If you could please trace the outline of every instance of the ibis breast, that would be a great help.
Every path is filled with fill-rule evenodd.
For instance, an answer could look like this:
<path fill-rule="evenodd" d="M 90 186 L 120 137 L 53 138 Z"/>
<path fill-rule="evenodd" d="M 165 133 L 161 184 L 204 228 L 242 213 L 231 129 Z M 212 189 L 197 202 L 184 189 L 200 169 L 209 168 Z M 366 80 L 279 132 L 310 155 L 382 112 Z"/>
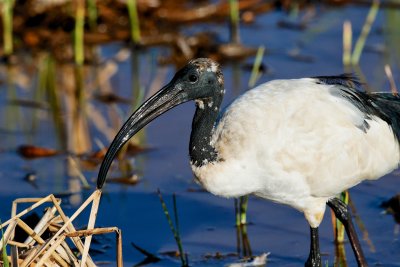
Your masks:
<path fill-rule="evenodd" d="M 211 143 L 218 153 L 220 160 L 200 167 L 192 167 L 195 174 L 201 184 L 212 193 L 228 197 L 235 197 L 247 194 L 253 194 L 302 209 L 302 198 L 305 203 L 310 199 L 327 199 L 367 179 L 376 179 L 398 167 L 399 159 L 399 145 L 390 126 L 386 122 L 375 116 L 366 117 L 364 113 L 348 100 L 340 96 L 336 91 L 341 89 L 336 85 L 318 84 L 314 78 L 292 80 L 278 80 L 267 83 L 247 92 L 234 101 L 225 111 L 214 131 Z"/>

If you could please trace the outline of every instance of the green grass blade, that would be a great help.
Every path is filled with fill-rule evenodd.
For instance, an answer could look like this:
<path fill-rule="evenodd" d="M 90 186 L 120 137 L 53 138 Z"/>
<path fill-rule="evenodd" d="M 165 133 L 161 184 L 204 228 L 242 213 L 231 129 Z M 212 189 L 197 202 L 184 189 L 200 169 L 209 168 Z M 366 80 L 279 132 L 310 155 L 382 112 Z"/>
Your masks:
<path fill-rule="evenodd" d="M 164 201 L 161 193 L 158 189 L 158 194 L 162 207 L 163 210 L 168 222 L 170 228 L 173 234 L 179 250 L 181 262 L 183 267 L 189 266 L 188 264 L 187 257 L 184 252 L 178 229 L 178 227 L 173 225 L 175 224 L 173 223 L 167 207 L 165 201 Z M 173 195 L 175 219 L 176 219 L 176 225 L 177 225 L 177 216 L 176 204 L 175 195 Z"/>
<path fill-rule="evenodd" d="M 256 83 L 260 75 L 259 71 L 262 61 L 265 49 L 265 47 L 264 46 L 260 46 L 258 49 L 255 60 L 253 66 L 251 76 L 248 83 L 249 87 L 253 87 Z"/>
<path fill-rule="evenodd" d="M 74 40 L 75 63 L 79 65 L 82 65 L 84 61 L 84 40 L 83 42 L 84 34 L 84 20 L 85 14 L 84 1 L 82 0 L 78 0 L 76 9 L 75 18 Z"/>
<path fill-rule="evenodd" d="M 240 197 L 240 224 L 243 225 L 247 224 L 247 212 L 249 196 L 247 195 Z"/>
<path fill-rule="evenodd" d="M 230 38 L 232 43 L 240 43 L 239 26 L 239 19 L 240 21 L 239 12 L 239 7 L 238 0 L 229 0 L 230 14 L 230 29 L 231 33 L 230 34 Z"/>
<path fill-rule="evenodd" d="M 358 64 L 367 38 L 369 34 L 373 23 L 379 10 L 379 6 L 380 4 L 379 0 L 374 0 L 371 6 L 366 19 L 360 35 L 355 45 L 355 47 L 352 56 L 351 61 L 354 65 Z"/>
<path fill-rule="evenodd" d="M 7 253 L 5 239 L 3 238 L 4 236 L 3 228 L 1 226 L 0 230 L 1 228 L 1 238 L 3 241 L 1 245 L 2 245 L 2 253 L 3 267 L 8 267 L 10 266 Z M 0 226 L 2 223 L 0 219 L 0 221 Z"/>
<path fill-rule="evenodd" d="M 336 218 L 336 241 L 339 243 L 343 243 L 345 238 L 345 229 L 343 225 L 338 218 L 337 220 Z M 339 198 L 347 205 L 348 205 L 349 201 L 349 195 L 348 191 L 345 191 L 341 193 Z"/>
<path fill-rule="evenodd" d="M 127 4 L 130 21 L 131 31 L 131 38 L 134 44 L 135 43 L 136 44 L 140 42 L 141 33 L 140 31 L 139 18 L 137 10 L 137 4 L 136 0 L 127 0 Z"/>
<path fill-rule="evenodd" d="M 3 44 L 4 54 L 7 55 L 11 55 L 13 52 L 13 9 L 14 1 L 12 0 L 3 0 L 2 3 L 2 11 L 3 33 Z"/>
<path fill-rule="evenodd" d="M 98 13 L 97 10 L 96 4 L 96 0 L 88 0 L 88 16 L 89 26 L 91 30 L 94 30 L 97 24 Z"/>

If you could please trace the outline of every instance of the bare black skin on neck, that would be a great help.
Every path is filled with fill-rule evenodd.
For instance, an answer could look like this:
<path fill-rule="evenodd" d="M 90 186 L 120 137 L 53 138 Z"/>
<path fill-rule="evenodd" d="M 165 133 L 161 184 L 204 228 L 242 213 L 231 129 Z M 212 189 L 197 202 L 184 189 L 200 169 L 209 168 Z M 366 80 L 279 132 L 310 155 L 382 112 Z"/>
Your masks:
<path fill-rule="evenodd" d="M 189 64 L 195 69 L 197 74 L 198 80 L 188 87 L 190 92 L 194 93 L 200 97 L 194 97 L 196 104 L 196 109 L 192 124 L 192 129 L 189 146 L 189 153 L 191 162 L 194 166 L 199 167 L 218 160 L 222 160 L 218 156 L 217 152 L 211 144 L 211 139 L 216 125 L 225 91 L 224 86 L 223 74 L 219 66 L 215 63 L 207 59 L 197 59 Z M 188 73 L 194 71 L 189 69 Z"/>
<path fill-rule="evenodd" d="M 208 99 L 204 99 L 196 102 L 196 111 L 192 123 L 192 129 L 189 146 L 189 151 L 191 163 L 197 167 L 199 167 L 218 160 L 218 154 L 214 147 L 211 145 L 211 141 L 212 135 L 214 131 L 219 113 L 222 100 L 223 96 L 223 85 L 218 93 L 213 97 Z"/>

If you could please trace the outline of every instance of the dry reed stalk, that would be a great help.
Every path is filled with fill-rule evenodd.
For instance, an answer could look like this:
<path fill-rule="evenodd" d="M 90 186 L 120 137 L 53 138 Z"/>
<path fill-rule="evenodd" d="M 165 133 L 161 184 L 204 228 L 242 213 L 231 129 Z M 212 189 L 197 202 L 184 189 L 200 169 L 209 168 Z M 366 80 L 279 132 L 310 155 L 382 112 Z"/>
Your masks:
<path fill-rule="evenodd" d="M 34 240 L 39 244 L 41 245 L 46 243 L 35 231 L 24 222 L 20 219 L 18 219 L 20 218 L 16 219 L 18 226 L 19 226 Z M 54 254 L 53 256 L 56 261 L 62 266 L 68 267 L 69 266 L 67 262 L 58 254 Z M 66 255 L 66 252 L 65 254 L 61 251 L 58 253 Z"/>
<path fill-rule="evenodd" d="M 96 195 L 96 190 L 78 209 L 64 224 L 57 233 L 55 233 L 53 237 L 36 252 L 33 258 L 34 259 L 44 251 L 46 250 L 48 246 L 52 243 L 67 229 L 76 218 L 88 205 L 92 202 Z M 55 205 L 60 214 L 62 213 L 64 216 L 66 218 L 64 213 L 59 205 Z M 90 262 L 89 266 L 95 266 L 94 262 L 88 261 Z M 78 249 L 80 248 L 76 245 L 78 244 L 80 240 L 78 242 L 74 242 Z M 28 264 L 28 265 L 33 262 L 31 260 Z M 74 238 L 73 241 L 75 241 Z"/>
<path fill-rule="evenodd" d="M 116 233 L 117 266 L 123 266 L 122 249 L 122 235 L 121 230 L 115 227 L 101 228 L 94 228 L 98 210 L 101 194 L 101 190 L 95 190 L 73 214 L 71 217 L 67 217 L 61 207 L 61 200 L 55 198 L 53 194 L 43 198 L 21 198 L 14 201 L 12 207 L 12 218 L 1 225 L 1 227 L 8 226 L 3 235 L 1 241 L 11 246 L 12 251 L 10 259 L 14 266 L 19 266 L 23 267 L 32 266 L 59 266 L 63 267 L 74 266 L 86 266 L 91 267 L 96 266 L 88 253 L 93 233 L 94 234 Z M 20 217 L 47 202 L 53 203 L 52 207 L 46 207 L 46 211 L 35 227 L 27 225 Z M 87 230 L 76 231 L 72 223 L 92 201 L 92 205 Z M 17 225 L 28 234 L 28 238 L 23 243 L 12 240 Z M 82 257 L 80 261 L 72 251 L 69 245 L 66 241 L 66 237 L 70 239 L 82 255 Z M 33 202 L 35 203 L 17 214 L 17 205 L 20 203 L 29 203 Z M 48 240 L 44 240 L 41 236 L 46 230 L 50 230 L 54 235 Z M 18 254 L 18 248 L 28 249 L 22 256 Z M 80 238 L 81 236 L 86 236 L 84 245 Z"/>
<path fill-rule="evenodd" d="M 37 264 L 37 266 L 41 266 L 50 256 L 54 256 L 59 254 L 54 253 L 58 246 L 64 241 L 65 237 L 66 236 L 60 236 L 43 255 L 40 259 Z M 69 265 L 62 260 L 61 262 L 58 262 L 58 259 L 55 258 L 59 264 L 64 267 L 68 267 Z M 48 243 L 50 243 L 49 241 Z"/>
<path fill-rule="evenodd" d="M 122 247 L 122 233 L 120 229 L 118 229 L 117 233 L 116 231 L 117 239 L 117 265 L 118 267 L 122 267 L 123 265 Z"/>
<path fill-rule="evenodd" d="M 7 243 L 10 245 L 17 246 L 15 247 L 25 248 L 29 249 L 33 247 L 30 245 L 18 242 L 17 241 L 9 240 Z"/>
<path fill-rule="evenodd" d="M 18 247 L 13 245 L 9 246 L 12 248 L 10 249 L 11 255 L 11 263 L 13 267 L 19 267 L 18 251 Z"/>
<path fill-rule="evenodd" d="M 73 232 L 64 234 L 68 237 L 78 237 L 94 235 L 100 234 L 104 234 L 108 233 L 117 232 L 119 229 L 116 227 L 108 227 L 104 228 L 96 228 L 89 230 L 80 230 Z"/>
<path fill-rule="evenodd" d="M 76 230 L 72 224 L 66 223 L 70 220 L 71 220 L 74 215 L 78 216 L 83 209 L 90 203 L 94 195 L 94 192 L 81 206 L 73 215 L 70 219 L 65 215 L 60 205 L 56 204 L 55 205 L 64 224 L 58 231 L 57 233 L 64 230 L 66 225 L 67 228 L 69 232 L 75 232 Z M 74 244 L 77 248 L 81 254 L 83 254 L 84 246 L 82 242 L 79 238 L 75 237 L 75 239 L 73 236 L 72 240 Z M 89 256 L 89 261 L 88 265 L 91 266 L 95 266 L 94 262 L 92 261 L 90 257 Z M 79 211 L 78 215 L 76 213 Z"/>
<path fill-rule="evenodd" d="M 79 262 L 75 255 L 71 250 L 71 249 L 65 241 L 64 239 L 64 242 L 61 243 L 60 248 L 64 249 L 66 252 L 68 256 L 68 258 L 73 264 L 73 266 L 78 267 L 79 267 Z"/>
<path fill-rule="evenodd" d="M 390 65 L 386 64 L 384 67 L 385 73 L 388 79 L 390 84 L 390 88 L 393 95 L 398 95 L 398 90 L 395 81 L 393 77 L 392 71 Z"/>
<path fill-rule="evenodd" d="M 48 226 L 47 222 L 51 220 L 55 215 L 56 209 L 57 208 L 53 207 L 48 209 L 47 210 L 40 220 L 36 225 L 33 230 L 36 233 L 40 236 L 48 229 Z M 26 244 L 28 244 L 32 242 L 33 241 L 31 237 L 30 236 L 23 242 Z"/>
<path fill-rule="evenodd" d="M 35 246 L 37 247 L 34 247 L 23 261 L 20 265 L 21 267 L 25 267 L 28 266 L 28 262 L 30 265 L 30 263 L 38 250 L 39 250 L 39 247 Z"/>
<path fill-rule="evenodd" d="M 12 218 L 2 224 L 1 224 L 0 228 L 3 228 L 9 224 L 17 218 L 19 218 L 36 208 L 41 205 L 47 202 L 51 202 L 51 200 L 50 196 L 53 196 L 51 195 L 48 196 L 41 199 L 37 198 L 34 198 L 38 200 L 36 203 L 29 207 L 17 214 L 13 216 L 12 217 Z M 24 198 L 28 201 L 25 202 L 31 202 L 32 198 Z M 20 200 L 22 199 L 18 199 L 18 201 Z"/>
<path fill-rule="evenodd" d="M 18 218 L 17 217 L 16 221 L 19 227 L 20 227 L 34 240 L 39 244 L 41 245 L 45 243 L 45 241 L 33 231 L 34 230 L 25 223 L 25 222 Z"/>
<path fill-rule="evenodd" d="M 96 228 L 89 230 L 81 230 L 70 233 L 66 233 L 65 236 L 70 237 L 76 237 L 89 236 L 93 235 L 110 233 L 115 232 L 116 234 L 116 238 L 117 262 L 117 266 L 123 266 L 122 247 L 122 234 L 121 230 L 116 227 L 109 227 L 105 228 Z"/>
<path fill-rule="evenodd" d="M 350 65 L 351 61 L 352 38 L 352 25 L 350 21 L 346 20 L 343 24 L 343 55 L 342 60 L 344 65 L 346 66 Z"/>
<path fill-rule="evenodd" d="M 3 236 L 0 240 L 0 253 L 3 249 L 3 244 L 7 244 L 9 240 L 10 240 L 13 235 L 14 230 L 17 224 L 16 220 L 12 221 L 8 228 L 6 230 L 3 234 Z M 0 227 L 2 230 L 3 228 L 4 227 Z"/>
<path fill-rule="evenodd" d="M 88 231 L 93 230 L 94 226 L 97 216 L 98 209 L 101 195 L 101 190 L 98 189 L 97 188 L 93 194 L 94 196 L 93 200 L 92 207 L 87 228 Z M 84 267 L 88 256 L 89 248 L 91 243 L 92 235 L 88 235 L 85 239 L 84 249 L 82 255 L 81 266 Z"/>

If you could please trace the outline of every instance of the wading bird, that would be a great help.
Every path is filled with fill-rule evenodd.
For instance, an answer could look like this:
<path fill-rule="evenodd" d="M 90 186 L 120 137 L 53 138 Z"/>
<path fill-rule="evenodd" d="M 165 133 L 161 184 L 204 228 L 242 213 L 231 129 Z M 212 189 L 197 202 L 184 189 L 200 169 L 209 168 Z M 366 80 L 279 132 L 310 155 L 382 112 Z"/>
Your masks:
<path fill-rule="evenodd" d="M 190 164 L 198 183 L 213 194 L 225 197 L 236 197 L 251 194 L 293 207 L 303 213 L 310 226 L 311 240 L 310 253 L 305 266 L 321 266 L 318 231 L 327 204 L 344 225 L 359 267 L 367 265 L 346 205 L 334 196 L 362 181 L 376 179 L 398 167 L 399 162 L 400 114 L 400 97 L 387 93 L 364 94 L 361 85 L 356 79 L 346 75 L 271 81 L 248 91 L 239 97 L 220 115 L 220 107 L 225 92 L 223 76 L 219 65 L 212 60 L 199 58 L 191 61 L 177 73 L 169 83 L 139 107 L 122 127 L 110 146 L 101 165 L 97 182 L 98 190 L 103 187 L 110 164 L 119 150 L 131 137 L 152 120 L 177 105 L 192 100 L 196 103 L 189 146 Z"/>

